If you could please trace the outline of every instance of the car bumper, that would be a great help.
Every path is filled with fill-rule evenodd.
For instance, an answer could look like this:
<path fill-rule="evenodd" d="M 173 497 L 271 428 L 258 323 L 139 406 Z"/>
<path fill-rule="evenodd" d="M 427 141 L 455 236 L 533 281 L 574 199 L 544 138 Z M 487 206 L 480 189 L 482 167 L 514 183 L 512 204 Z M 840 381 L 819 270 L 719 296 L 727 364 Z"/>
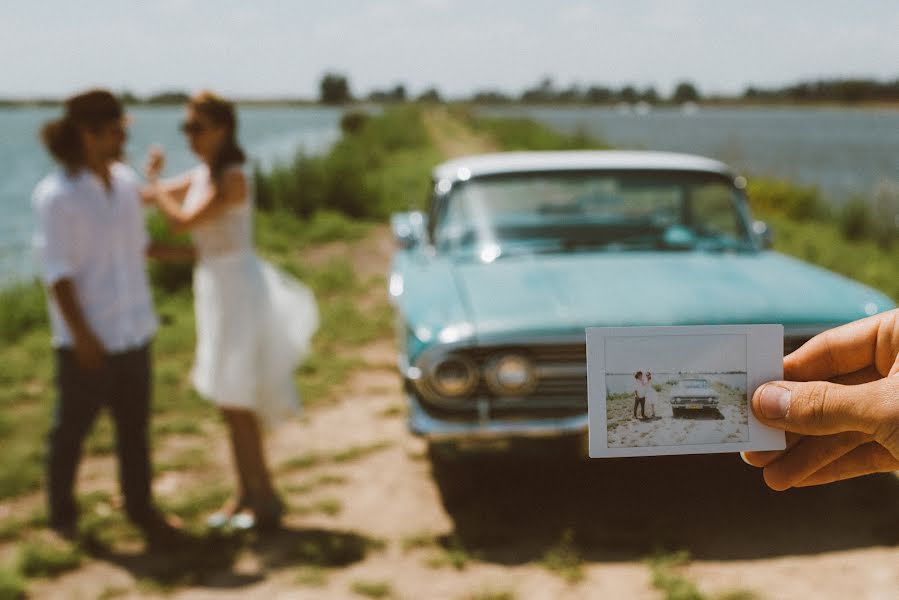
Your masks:
<path fill-rule="evenodd" d="M 582 434 L 587 432 L 588 418 L 586 413 L 567 417 L 538 419 L 495 419 L 491 418 L 470 421 L 441 419 L 427 412 L 414 394 L 407 393 L 409 409 L 409 427 L 411 432 L 432 441 L 495 440 L 515 438 L 551 438 Z"/>

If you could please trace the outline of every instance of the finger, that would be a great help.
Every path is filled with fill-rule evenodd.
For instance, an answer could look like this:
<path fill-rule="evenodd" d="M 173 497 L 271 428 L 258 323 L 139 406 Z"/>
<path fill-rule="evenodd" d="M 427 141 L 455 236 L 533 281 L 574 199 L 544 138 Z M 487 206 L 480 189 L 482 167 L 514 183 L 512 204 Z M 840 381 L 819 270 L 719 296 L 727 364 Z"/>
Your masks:
<path fill-rule="evenodd" d="M 899 461 L 883 446 L 874 442 L 870 442 L 859 447 L 796 484 L 795 487 L 804 487 L 824 484 L 869 474 L 894 471 L 899 470 Z"/>
<path fill-rule="evenodd" d="M 871 434 L 875 432 L 880 420 L 878 412 L 883 410 L 883 397 L 890 392 L 884 389 L 886 378 L 866 384 L 847 386 L 826 382 L 815 382 L 801 383 L 784 381 L 767 383 L 756 390 L 752 399 L 752 409 L 757 418 L 766 425 L 808 435 L 826 435 L 848 431 L 858 431 Z"/>
<path fill-rule="evenodd" d="M 770 488 L 781 491 L 792 487 L 858 447 L 871 441 L 873 436 L 858 432 L 845 432 L 827 436 L 806 436 L 797 444 L 778 459 L 768 464 L 764 471 L 764 479 Z"/>
<path fill-rule="evenodd" d="M 790 380 L 805 381 L 825 380 L 840 375 L 855 372 L 874 363 L 878 332 L 884 319 L 883 314 L 850 323 L 824 332 L 814 337 L 784 359 L 785 378 Z"/>
<path fill-rule="evenodd" d="M 786 446 L 785 450 L 768 451 L 755 451 L 741 452 L 742 459 L 749 465 L 762 468 L 781 457 L 789 450 L 802 440 L 805 436 L 788 431 L 786 434 Z"/>
<path fill-rule="evenodd" d="M 874 365 L 869 366 L 853 373 L 835 376 L 830 379 L 831 382 L 843 385 L 855 385 L 872 382 L 882 378 L 882 375 Z"/>

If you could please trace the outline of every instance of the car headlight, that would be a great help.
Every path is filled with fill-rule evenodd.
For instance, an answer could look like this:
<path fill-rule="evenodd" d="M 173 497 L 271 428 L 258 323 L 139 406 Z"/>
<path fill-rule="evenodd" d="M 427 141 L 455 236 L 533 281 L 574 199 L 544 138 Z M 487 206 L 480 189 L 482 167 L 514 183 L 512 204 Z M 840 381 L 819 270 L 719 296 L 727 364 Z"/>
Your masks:
<path fill-rule="evenodd" d="M 492 357 L 487 363 L 484 374 L 489 389 L 495 394 L 505 396 L 525 395 L 531 393 L 536 388 L 537 382 L 536 370 L 531 360 L 525 356 L 518 354 L 503 354 Z"/>
<path fill-rule="evenodd" d="M 479 378 L 477 366 L 471 359 L 459 354 L 449 354 L 434 362 L 429 369 L 429 383 L 436 393 L 445 397 L 460 397 L 468 395 L 475 389 Z"/>

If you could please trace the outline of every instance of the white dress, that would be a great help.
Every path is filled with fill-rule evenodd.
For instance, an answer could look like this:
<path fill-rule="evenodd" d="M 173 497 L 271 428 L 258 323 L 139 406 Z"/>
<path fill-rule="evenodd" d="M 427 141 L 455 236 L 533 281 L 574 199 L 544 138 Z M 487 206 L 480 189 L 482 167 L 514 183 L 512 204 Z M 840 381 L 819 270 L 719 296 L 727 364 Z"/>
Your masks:
<path fill-rule="evenodd" d="M 312 292 L 301 283 L 278 270 L 255 254 L 252 238 L 253 203 L 251 193 L 245 202 L 230 208 L 215 219 L 195 228 L 192 236 L 198 255 L 193 278 L 197 345 L 191 380 L 199 394 L 219 406 L 252 410 L 265 424 L 273 424 L 298 413 L 300 406 L 293 376 L 296 368 L 309 352 L 311 339 L 319 324 L 318 310 Z M 188 212 L 196 207 L 211 190 L 209 167 L 202 165 L 192 171 L 191 182 L 183 206 Z"/>
<path fill-rule="evenodd" d="M 651 409 L 653 417 L 670 417 L 674 415 L 669 401 L 663 400 L 655 389 L 652 384 L 646 384 L 646 392 L 647 414 Z"/>

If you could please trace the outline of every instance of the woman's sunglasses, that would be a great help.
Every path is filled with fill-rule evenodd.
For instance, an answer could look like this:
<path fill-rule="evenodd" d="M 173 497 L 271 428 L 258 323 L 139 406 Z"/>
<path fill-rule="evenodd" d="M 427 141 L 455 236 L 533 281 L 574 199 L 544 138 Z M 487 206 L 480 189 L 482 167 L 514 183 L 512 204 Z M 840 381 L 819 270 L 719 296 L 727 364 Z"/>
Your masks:
<path fill-rule="evenodd" d="M 196 135 L 201 134 L 206 131 L 208 127 L 199 122 L 195 121 L 185 121 L 179 126 L 182 132 L 187 135 Z"/>

